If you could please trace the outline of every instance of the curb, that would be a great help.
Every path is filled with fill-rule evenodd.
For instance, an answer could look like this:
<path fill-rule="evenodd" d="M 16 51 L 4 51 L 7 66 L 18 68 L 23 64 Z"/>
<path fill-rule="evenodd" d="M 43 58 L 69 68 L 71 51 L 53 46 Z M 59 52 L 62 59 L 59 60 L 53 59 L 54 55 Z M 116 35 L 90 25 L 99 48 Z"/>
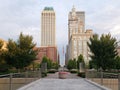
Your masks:
<path fill-rule="evenodd" d="M 42 79 L 39 79 L 35 81 L 27 84 L 28 85 L 25 85 L 17 89 L 18 90 L 25 90 L 30 87 L 33 87 L 36 83 L 40 82 L 38 81 Z"/>
<path fill-rule="evenodd" d="M 103 90 L 113 90 L 111 89 L 106 87 L 96 83 L 87 79 L 83 79 L 86 81 L 89 83 L 90 83 L 96 86 L 97 87 L 101 88 Z"/>

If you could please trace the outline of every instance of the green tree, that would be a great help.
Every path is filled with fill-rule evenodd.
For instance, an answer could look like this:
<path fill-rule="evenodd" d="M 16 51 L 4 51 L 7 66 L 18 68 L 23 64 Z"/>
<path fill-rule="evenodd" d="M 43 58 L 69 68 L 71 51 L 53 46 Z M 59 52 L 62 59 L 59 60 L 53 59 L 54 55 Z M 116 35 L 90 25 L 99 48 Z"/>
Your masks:
<path fill-rule="evenodd" d="M 103 33 L 99 39 L 99 37 L 96 33 L 91 39 L 90 37 L 90 43 L 89 41 L 88 45 L 92 53 L 91 58 L 93 60 L 94 64 L 96 64 L 97 67 L 95 68 L 99 69 L 101 66 L 103 70 L 108 69 L 110 69 L 114 67 L 113 63 L 114 63 L 115 58 L 117 55 L 116 47 L 117 45 L 116 39 L 110 36 L 112 35 L 108 34 L 105 35 Z"/>
<path fill-rule="evenodd" d="M 58 69 L 59 68 L 59 64 L 57 62 L 53 62 L 52 65 L 52 69 Z"/>
<path fill-rule="evenodd" d="M 33 40 L 32 36 L 26 35 L 24 35 L 21 33 L 18 40 L 16 41 L 18 42 L 16 42 L 11 39 L 8 40 L 8 44 L 7 47 L 8 51 L 7 51 L 5 56 L 6 58 L 6 62 L 10 65 L 16 68 L 17 69 L 24 69 L 22 68 L 26 67 L 32 63 L 34 59 L 35 61 L 36 57 L 36 53 L 37 55 L 36 51 L 33 50 L 33 49 L 35 46 L 34 42 L 33 44 Z"/>
<path fill-rule="evenodd" d="M 89 67 L 90 69 L 95 68 L 95 70 L 97 66 L 96 65 L 94 61 L 92 60 L 90 60 L 89 63 Z"/>
<path fill-rule="evenodd" d="M 33 70 L 33 71 L 40 68 L 40 63 L 34 62 L 34 61 L 25 69 L 30 68 L 34 69 Z"/>
<path fill-rule="evenodd" d="M 67 67 L 69 70 L 74 69 L 78 68 L 77 67 L 76 59 L 72 60 L 72 59 L 68 61 Z"/>
<path fill-rule="evenodd" d="M 77 64 L 77 69 L 79 69 L 79 64 L 82 63 L 84 64 L 84 60 L 83 55 L 80 54 L 78 57 Z"/>
<path fill-rule="evenodd" d="M 42 60 L 42 63 L 47 63 L 47 69 L 51 69 L 52 65 L 52 60 L 48 59 L 45 55 Z"/>
<path fill-rule="evenodd" d="M 52 60 L 48 59 L 47 62 L 47 68 L 50 69 L 52 68 Z"/>
<path fill-rule="evenodd" d="M 115 64 L 114 62 L 115 67 L 114 68 L 119 70 L 120 68 L 120 56 L 117 56 L 115 60 Z"/>
<path fill-rule="evenodd" d="M 67 66 L 67 67 L 69 70 L 73 68 L 72 64 L 72 60 L 69 60 Z"/>
<path fill-rule="evenodd" d="M 42 59 L 42 62 L 40 63 L 47 63 L 48 59 L 45 55 Z"/>
<path fill-rule="evenodd" d="M 77 63 L 75 57 L 73 60 L 73 69 L 76 69 L 77 67 Z"/>

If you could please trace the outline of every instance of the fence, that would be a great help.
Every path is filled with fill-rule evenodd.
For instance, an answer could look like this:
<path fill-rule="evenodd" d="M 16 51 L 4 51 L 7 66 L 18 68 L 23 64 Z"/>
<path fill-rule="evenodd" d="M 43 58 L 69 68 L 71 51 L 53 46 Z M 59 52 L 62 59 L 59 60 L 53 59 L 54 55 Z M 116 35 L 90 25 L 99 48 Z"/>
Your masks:
<path fill-rule="evenodd" d="M 108 73 L 100 71 L 100 72 L 93 70 L 87 70 L 86 73 L 86 78 L 92 81 L 104 86 L 109 88 L 113 90 L 120 90 L 120 74 L 116 73 L 117 74 L 113 73 Z"/>
<path fill-rule="evenodd" d="M 15 90 L 25 85 L 38 79 L 41 78 L 41 70 L 37 70 L 39 71 L 29 71 L 21 73 L 13 73 L 4 75 L 0 75 L 0 90 Z"/>

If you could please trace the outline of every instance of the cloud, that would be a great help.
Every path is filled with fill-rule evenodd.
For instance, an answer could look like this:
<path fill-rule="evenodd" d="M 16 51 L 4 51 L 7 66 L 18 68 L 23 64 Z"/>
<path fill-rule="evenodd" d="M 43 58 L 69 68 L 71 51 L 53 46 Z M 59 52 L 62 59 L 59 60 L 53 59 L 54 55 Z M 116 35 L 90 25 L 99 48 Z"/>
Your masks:
<path fill-rule="evenodd" d="M 89 14 L 86 14 L 86 24 L 87 28 L 92 28 L 94 32 L 98 33 L 99 34 L 112 32 L 110 30 L 114 28 L 119 22 L 120 24 L 120 11 L 118 9 L 118 3 L 111 1 L 109 2 L 105 2 L 104 5 L 103 5 L 98 9 L 93 10 L 93 11 L 91 14 L 89 11 Z M 98 5 L 97 8 L 99 7 Z"/>
<path fill-rule="evenodd" d="M 111 34 L 115 36 L 115 35 L 119 35 L 120 33 L 120 25 L 117 25 L 115 26 L 110 30 Z"/>
<path fill-rule="evenodd" d="M 30 27 L 26 28 L 22 28 L 18 31 L 23 32 L 23 34 L 25 34 L 33 36 L 33 41 L 38 45 L 36 46 L 40 46 L 41 41 L 41 37 L 39 36 L 41 36 L 40 29 L 36 27 Z"/>

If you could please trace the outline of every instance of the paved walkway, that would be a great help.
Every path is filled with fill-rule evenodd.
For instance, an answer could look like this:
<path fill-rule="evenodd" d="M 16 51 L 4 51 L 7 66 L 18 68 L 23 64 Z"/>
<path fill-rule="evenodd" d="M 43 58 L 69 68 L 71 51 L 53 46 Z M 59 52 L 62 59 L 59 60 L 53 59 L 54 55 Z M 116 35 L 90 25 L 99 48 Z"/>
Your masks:
<path fill-rule="evenodd" d="M 99 88 L 96 86 L 94 86 L 94 85 L 87 82 L 83 79 L 76 76 L 75 74 L 73 75 L 69 73 L 68 76 L 68 78 L 66 79 L 58 79 L 58 74 L 56 73 L 54 74 L 49 74 L 48 77 L 40 79 L 32 83 L 31 83 L 20 89 L 17 90 L 101 90 L 101 88 Z"/>

